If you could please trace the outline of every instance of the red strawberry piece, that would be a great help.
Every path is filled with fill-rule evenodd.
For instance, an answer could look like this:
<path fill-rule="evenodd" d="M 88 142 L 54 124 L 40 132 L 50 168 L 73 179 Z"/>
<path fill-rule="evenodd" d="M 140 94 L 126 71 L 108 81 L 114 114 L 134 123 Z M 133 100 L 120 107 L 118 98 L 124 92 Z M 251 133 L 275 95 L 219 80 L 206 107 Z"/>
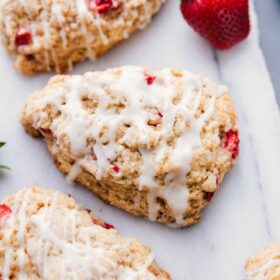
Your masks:
<path fill-rule="evenodd" d="M 159 110 L 158 115 L 158 116 L 162 118 L 163 116 L 163 115 Z"/>
<path fill-rule="evenodd" d="M 116 228 L 112 225 L 103 221 L 103 220 L 93 218 L 93 223 L 102 227 L 109 230 L 110 229 L 114 229 Z"/>
<path fill-rule="evenodd" d="M 34 60 L 35 58 L 36 57 L 32 54 L 27 54 L 29 55 L 25 55 L 25 58 L 30 61 Z M 0 278 L 0 280 L 1 280 L 1 279 Z"/>
<path fill-rule="evenodd" d="M 7 218 L 11 213 L 12 212 L 11 208 L 4 204 L 0 204 L 0 226 L 3 225 Z"/>
<path fill-rule="evenodd" d="M 238 131 L 236 130 L 229 130 L 225 135 L 224 146 L 228 151 L 232 153 L 232 158 L 235 159 L 238 157 L 239 153 L 239 143 L 240 143 Z"/>
<path fill-rule="evenodd" d="M 117 174 L 120 170 L 120 167 L 119 166 L 115 164 L 113 167 L 113 169 Z"/>
<path fill-rule="evenodd" d="M 156 77 L 145 73 L 145 78 L 148 85 L 152 85 L 154 81 L 156 78 Z"/>
<path fill-rule="evenodd" d="M 92 151 L 91 156 L 93 160 L 97 160 L 97 157 L 94 151 Z"/>
<path fill-rule="evenodd" d="M 111 0 L 87 0 L 88 6 L 90 11 L 93 12 L 98 12 L 96 13 L 102 14 L 112 9 L 113 7 L 113 1 Z"/>
<path fill-rule="evenodd" d="M 104 228 L 109 230 L 110 229 L 114 229 L 116 228 L 112 225 L 105 222 L 103 226 Z"/>
<path fill-rule="evenodd" d="M 51 137 L 52 135 L 52 131 L 49 129 L 47 129 L 39 128 L 40 133 L 45 137 Z"/>
<path fill-rule="evenodd" d="M 205 198 L 208 203 L 210 203 L 212 200 L 215 193 L 216 192 L 206 192 L 206 197 Z"/>
<path fill-rule="evenodd" d="M 15 38 L 15 44 L 16 48 L 20 47 L 21 46 L 30 45 L 32 42 L 32 34 L 30 30 L 27 26 L 22 26 L 17 30 Z"/>
<path fill-rule="evenodd" d="M 230 48 L 247 37 L 250 31 L 249 6 L 248 0 L 181 0 L 181 11 L 185 19 L 195 31 L 199 33 L 204 38 L 210 42 L 214 47 L 222 50 Z"/>

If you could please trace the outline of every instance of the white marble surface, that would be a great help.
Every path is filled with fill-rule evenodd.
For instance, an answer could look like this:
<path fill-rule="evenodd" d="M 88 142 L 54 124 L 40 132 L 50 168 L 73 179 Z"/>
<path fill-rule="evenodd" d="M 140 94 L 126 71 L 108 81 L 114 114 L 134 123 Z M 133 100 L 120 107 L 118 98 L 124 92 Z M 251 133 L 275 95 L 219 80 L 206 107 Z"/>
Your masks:
<path fill-rule="evenodd" d="M 133 217 L 120 210 L 104 204 L 92 194 L 80 186 L 67 186 L 64 177 L 54 166 L 43 142 L 32 138 L 25 134 L 18 120 L 18 115 L 23 102 L 30 93 L 43 86 L 51 75 L 40 75 L 29 78 L 20 76 L 11 66 L 11 60 L 0 47 L 0 139 L 7 141 L 7 145 L 0 153 L 0 162 L 11 166 L 11 171 L 0 176 L 0 199 L 15 192 L 24 186 L 38 185 L 44 187 L 55 187 L 72 194 L 75 199 L 86 207 L 94 210 L 99 216 L 116 225 L 117 229 L 123 234 L 136 237 L 153 248 L 160 266 L 169 271 L 174 279 L 183 280 L 234 280 L 243 279 L 243 265 L 246 258 L 268 242 L 280 240 L 280 120 L 274 93 L 262 54 L 259 48 L 256 18 L 253 15 L 253 31 L 249 39 L 232 50 L 223 53 L 215 52 L 186 25 L 181 17 L 178 9 L 179 1 L 169 0 L 150 26 L 145 31 L 137 33 L 129 40 L 120 45 L 94 63 L 86 62 L 78 65 L 75 69 L 75 73 L 82 73 L 86 71 L 100 69 L 126 64 L 145 65 L 157 68 L 172 66 L 203 74 L 220 81 L 229 86 L 234 102 L 240 115 L 241 153 L 237 166 L 225 179 L 220 190 L 216 195 L 211 205 L 205 209 L 203 218 L 199 224 L 188 229 L 178 230 Z"/>

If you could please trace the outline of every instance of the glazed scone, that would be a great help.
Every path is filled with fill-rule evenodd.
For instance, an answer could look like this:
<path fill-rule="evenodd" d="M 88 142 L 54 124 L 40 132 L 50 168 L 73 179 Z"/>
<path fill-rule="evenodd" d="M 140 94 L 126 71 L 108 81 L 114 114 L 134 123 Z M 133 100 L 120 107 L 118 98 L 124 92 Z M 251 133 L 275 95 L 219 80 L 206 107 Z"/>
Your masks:
<path fill-rule="evenodd" d="M 87 73 L 83 76 L 57 76 L 51 79 L 45 88 L 31 95 L 24 107 L 21 116 L 21 121 L 27 131 L 35 136 L 43 135 L 57 167 L 68 176 L 68 181 L 74 180 L 86 186 L 104 200 L 135 215 L 146 216 L 152 220 L 169 224 L 175 227 L 185 227 L 197 222 L 200 217 L 200 211 L 211 199 L 227 171 L 233 166 L 238 155 L 238 132 L 236 124 L 236 114 L 226 88 L 207 79 L 190 73 L 168 68 L 158 71 L 140 67 L 127 66 L 100 72 Z"/>
<path fill-rule="evenodd" d="M 253 257 L 248 260 L 245 266 L 246 272 L 246 280 L 280 280 L 280 244 L 270 244 L 262 251 L 257 254 Z"/>
<path fill-rule="evenodd" d="M 22 190 L 15 195 L 7 198 L 0 206 L 0 225 L 1 229 L 0 242 L 0 278 L 4 280 L 13 279 L 31 279 L 50 280 L 61 279 L 98 280 L 135 279 L 139 280 L 154 279 L 170 279 L 168 274 L 157 267 L 153 255 L 148 247 L 131 238 L 123 237 L 118 234 L 114 227 L 98 219 L 88 210 L 83 210 L 71 197 L 56 190 L 46 190 L 38 188 L 27 188 Z"/>
<path fill-rule="evenodd" d="M 165 0 L 47 0 L 2 0 L 0 4 L 0 29 L 3 41 L 5 47 L 15 60 L 15 67 L 21 72 L 25 74 L 30 74 L 38 72 L 55 70 L 58 74 L 71 70 L 73 63 L 83 60 L 87 58 L 92 59 L 104 53 L 119 42 L 127 38 L 136 30 L 140 28 L 144 28 L 150 21 L 152 17 L 159 9 Z"/>

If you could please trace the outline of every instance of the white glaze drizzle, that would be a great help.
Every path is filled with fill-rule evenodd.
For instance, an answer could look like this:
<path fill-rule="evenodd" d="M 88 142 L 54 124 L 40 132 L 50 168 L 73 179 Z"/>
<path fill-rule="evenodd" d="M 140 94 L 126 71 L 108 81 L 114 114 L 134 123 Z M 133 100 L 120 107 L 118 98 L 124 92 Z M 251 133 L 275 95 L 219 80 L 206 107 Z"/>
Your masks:
<path fill-rule="evenodd" d="M 144 68 L 128 66 L 122 68 L 118 75 L 112 70 L 100 74 L 88 73 L 83 76 L 73 76 L 66 79 L 63 87 L 50 89 L 47 94 L 35 99 L 30 103 L 31 107 L 26 109 L 32 111 L 32 107 L 37 108 L 33 116 L 34 128 L 40 128 L 45 117 L 43 110 L 49 102 L 60 111 L 61 115 L 55 119 L 50 128 L 57 140 L 56 145 L 61 149 L 64 145 L 62 136 L 66 134 L 70 142 L 72 156 L 79 164 L 99 180 L 109 172 L 112 172 L 112 164 L 124 150 L 123 144 L 137 146 L 142 159 L 142 168 L 139 179 L 138 190 L 148 190 L 149 219 L 156 220 L 159 208 L 157 197 L 162 198 L 173 211 L 177 226 L 182 226 L 184 222 L 183 216 L 188 206 L 188 189 L 186 183 L 186 176 L 190 170 L 190 166 L 194 151 L 201 147 L 200 131 L 204 124 L 214 112 L 215 98 L 227 90 L 222 86 L 218 86 L 206 79 L 184 72 L 180 82 L 184 92 L 176 104 L 172 100 L 179 97 L 174 84 L 174 77 L 170 68 L 153 72 L 157 79 L 149 87 L 145 79 Z M 208 106 L 199 118 L 195 117 L 203 95 L 202 88 L 207 84 L 209 91 L 209 97 Z M 98 105 L 93 114 L 84 109 L 81 100 L 85 95 L 90 99 L 98 99 Z M 158 182 L 156 177 L 164 161 L 173 167 L 167 171 L 163 185 Z M 161 129 L 155 130 L 153 126 L 148 125 L 148 120 L 156 120 L 160 118 L 157 114 L 157 110 L 163 114 Z M 117 143 L 116 138 L 118 128 L 122 125 L 130 125 L 123 137 Z M 113 108 L 107 110 L 108 104 L 124 102 L 126 106 L 118 112 Z M 168 142 L 177 120 L 177 130 L 180 134 L 170 146 Z M 103 143 L 99 133 L 107 126 L 106 134 L 107 144 Z M 96 140 L 92 146 L 87 146 L 88 138 Z M 104 85 L 113 91 L 110 96 L 104 89 Z M 72 181 L 77 172 L 74 166 L 75 172 L 70 172 Z M 63 98 L 65 104 L 60 104 Z M 95 160 L 90 154 L 95 154 Z M 153 108 L 152 112 L 146 108 Z"/>
<path fill-rule="evenodd" d="M 76 178 L 82 171 L 82 169 L 80 163 L 78 161 L 72 166 L 71 170 L 67 176 L 66 180 L 68 184 L 73 184 L 73 183 Z"/>
<path fill-rule="evenodd" d="M 12 28 L 11 24 L 12 18 L 10 14 L 9 16 L 8 16 L 4 19 L 5 23 L 5 26 L 8 36 L 12 36 Z M 1 10 L 1 6 L 0 8 Z"/>
<path fill-rule="evenodd" d="M 143 5 L 143 9 L 144 13 L 140 16 L 141 21 L 143 21 L 143 24 L 140 25 L 140 28 L 143 29 L 145 28 L 147 23 L 146 24 L 145 19 L 149 13 L 148 8 L 146 1 L 147 0 L 141 0 L 141 1 Z"/>
<path fill-rule="evenodd" d="M 47 45 L 45 57 L 46 56 L 48 55 L 48 50 L 49 48 L 51 54 L 52 60 L 53 60 L 55 65 L 55 69 L 57 73 L 60 73 L 60 68 L 55 49 L 53 47 L 52 37 L 50 25 L 54 21 L 53 17 L 58 15 L 58 11 L 56 10 L 59 6 L 55 6 L 55 9 L 56 13 L 54 13 L 52 7 L 57 3 L 54 1 L 52 2 L 50 7 L 50 15 L 48 15 L 49 8 L 47 3 L 46 0 L 40 0 L 43 7 L 43 11 L 41 13 L 41 19 L 42 25 L 44 32 L 46 45 Z M 61 22 L 62 20 L 62 15 L 59 16 L 61 17 L 56 17 L 59 22 L 59 18 Z M 49 59 L 49 63 L 48 67 L 50 70 L 50 57 Z M 63 29 L 63 26 L 61 26 L 61 29 Z"/>
<path fill-rule="evenodd" d="M 273 279 L 273 277 L 280 276 L 280 254 L 274 254 L 268 259 L 267 259 L 265 263 L 260 267 L 262 268 L 256 268 L 256 270 L 251 270 L 246 272 L 246 280 L 265 280 L 269 278 L 266 278 L 266 273 L 271 269 L 275 267 L 279 267 L 278 268 L 275 272 L 276 273 L 275 275 L 271 275 L 269 279 Z"/>
<path fill-rule="evenodd" d="M 25 211 L 27 207 L 28 199 L 29 194 L 30 190 L 27 190 L 26 193 L 23 193 L 21 204 L 17 216 L 18 214 L 19 229 L 17 235 L 17 239 L 19 243 L 19 248 L 17 252 L 18 257 L 19 275 L 19 279 L 25 280 L 27 278 L 25 270 L 25 247 L 24 240 L 26 232 L 26 226 L 27 224 L 26 219 L 26 215 Z"/>
<path fill-rule="evenodd" d="M 36 36 L 38 29 L 43 29 L 44 35 L 43 42 L 40 40 L 40 44 L 44 45 L 45 50 L 44 53 L 46 66 L 49 71 L 51 68 L 51 61 L 54 61 L 56 72 L 60 73 L 60 65 L 57 56 L 56 50 L 53 44 L 52 32 L 54 23 L 58 23 L 60 27 L 58 31 L 62 41 L 62 46 L 65 50 L 69 45 L 65 28 L 66 25 L 72 26 L 67 21 L 63 13 L 63 5 L 67 5 L 76 7 L 77 13 L 77 22 L 80 26 L 81 31 L 83 35 L 86 49 L 86 57 L 92 60 L 95 59 L 96 55 L 93 45 L 95 38 L 88 29 L 88 25 L 95 25 L 103 44 L 105 45 L 109 44 L 109 39 L 105 32 L 103 29 L 104 22 L 106 26 L 106 19 L 96 12 L 89 11 L 86 0 L 69 0 L 69 3 L 65 4 L 56 0 L 52 0 L 50 5 L 47 4 L 46 0 L 38 0 L 37 6 L 42 8 L 40 15 L 39 22 L 31 22 L 30 27 L 33 37 L 33 45 L 36 46 L 37 39 Z M 122 14 L 117 17 L 110 23 L 113 27 L 122 26 L 123 28 L 123 37 L 127 38 L 129 35 L 125 26 L 131 26 L 135 21 L 140 19 L 139 28 L 145 27 L 151 18 L 151 14 L 148 9 L 149 0 L 127 0 L 123 2 L 123 9 Z M 19 2 L 27 14 L 30 20 L 32 21 L 31 8 L 30 3 L 26 0 L 20 0 Z M 10 20 L 8 20 L 9 15 L 5 21 L 5 28 L 10 35 L 11 29 Z M 143 12 L 140 17 L 137 8 L 140 4 L 143 5 Z M 72 61 L 70 57 L 68 60 L 68 70 L 72 71 Z M 159 9 L 160 5 L 166 0 L 157 0 L 156 5 L 156 9 Z M 133 15 L 128 17 L 129 12 Z M 36 3 L 32 3 L 33 7 Z"/>
<path fill-rule="evenodd" d="M 66 19 L 65 18 L 62 13 L 61 7 L 59 2 L 57 1 L 59 0 L 53 0 L 53 1 L 51 9 L 51 20 L 50 20 L 52 23 L 52 16 L 55 16 L 60 25 L 60 36 L 62 40 L 62 44 L 64 49 L 68 48 L 67 47 L 67 36 L 65 32 L 64 25 Z"/>
<path fill-rule="evenodd" d="M 81 225 L 78 219 L 80 214 L 78 209 L 74 207 L 68 207 L 61 203 L 61 193 L 57 191 L 48 192 L 44 193 L 44 205 L 36 212 L 32 214 L 36 201 L 32 195 L 32 189 L 23 189 L 14 198 L 13 204 L 11 205 L 12 211 L 1 231 L 4 236 L 5 251 L 4 252 L 4 263 L 2 271 L 2 280 L 8 280 L 15 260 L 19 260 L 17 273 L 17 279 L 21 280 L 30 279 L 35 271 L 42 280 L 60 279 L 79 280 L 118 279 L 122 280 L 133 279 L 157 279 L 155 275 L 148 270 L 154 259 L 153 255 L 149 254 L 139 262 L 139 260 L 133 259 L 133 255 L 126 256 L 131 246 L 130 239 L 120 238 L 113 229 L 109 231 L 95 224 L 85 225 Z M 129 259 L 131 259 L 131 266 L 119 264 L 120 256 L 125 256 L 125 261 L 129 263 Z M 25 266 L 31 259 L 34 270 L 26 270 Z M 58 226 L 57 221 L 57 215 L 62 215 Z M 15 244 L 19 244 L 19 249 L 14 248 Z M 113 243 L 108 248 L 108 242 Z M 18 230 L 16 237 L 13 233 Z M 29 229 L 27 234 L 27 224 Z"/>
<path fill-rule="evenodd" d="M 30 9 L 28 6 L 28 2 L 27 4 L 26 0 L 19 0 L 20 5 L 23 7 L 24 11 L 29 17 L 30 18 L 31 18 L 31 14 Z"/>
<path fill-rule="evenodd" d="M 78 16 L 78 22 L 80 22 L 81 26 L 81 30 L 83 34 L 85 42 L 87 53 L 87 57 L 91 59 L 93 59 L 95 58 L 95 54 L 93 52 L 91 45 L 90 38 L 93 36 L 89 36 L 89 33 L 86 24 L 86 19 L 89 17 L 91 17 L 91 13 L 90 13 L 85 0 L 76 0 L 76 4 Z"/>

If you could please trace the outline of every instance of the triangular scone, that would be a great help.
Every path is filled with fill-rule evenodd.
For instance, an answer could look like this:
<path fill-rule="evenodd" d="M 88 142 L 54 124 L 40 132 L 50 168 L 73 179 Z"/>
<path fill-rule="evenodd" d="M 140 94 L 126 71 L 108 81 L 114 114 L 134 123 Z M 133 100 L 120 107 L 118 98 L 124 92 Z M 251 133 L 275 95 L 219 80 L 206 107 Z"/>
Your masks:
<path fill-rule="evenodd" d="M 132 33 L 138 29 L 143 28 L 149 23 L 152 17 L 159 9 L 165 0 L 51 0 L 47 1 L 43 0 L 1 0 L 0 5 L 0 29 L 3 41 L 5 47 L 15 59 L 15 67 L 21 72 L 25 74 L 30 74 L 38 72 L 55 70 L 58 74 L 71 70 L 73 63 L 83 60 L 87 58 L 92 59 L 104 53 L 119 42 L 128 38 Z"/>
<path fill-rule="evenodd" d="M 22 189 L 16 195 L 7 198 L 0 206 L 0 278 L 4 280 L 13 279 L 28 279 L 53 280 L 60 279 L 99 280 L 136 279 L 140 280 L 153 279 L 170 279 L 169 275 L 157 267 L 153 255 L 148 247 L 131 238 L 123 237 L 118 234 L 114 227 L 98 219 L 88 210 L 83 210 L 71 197 L 56 190 L 45 190 L 38 188 Z"/>
<path fill-rule="evenodd" d="M 238 155 L 238 133 L 236 125 L 236 114 L 226 88 L 200 76 L 167 68 L 160 71 L 128 66 L 102 72 L 87 73 L 83 76 L 57 76 L 51 79 L 45 88 L 31 95 L 23 109 L 21 120 L 27 131 L 34 135 L 43 135 L 53 156 L 54 161 L 61 171 L 68 174 L 68 181 L 74 180 L 86 186 L 107 202 L 136 215 L 146 216 L 153 220 L 181 227 L 191 225 L 200 219 L 200 211 L 211 199 L 227 171 L 233 166 Z"/>
<path fill-rule="evenodd" d="M 271 244 L 268 246 L 262 251 L 257 254 L 253 257 L 248 260 L 245 266 L 246 274 L 246 280 L 279 280 L 280 278 L 280 245 L 279 243 L 277 244 Z"/>

